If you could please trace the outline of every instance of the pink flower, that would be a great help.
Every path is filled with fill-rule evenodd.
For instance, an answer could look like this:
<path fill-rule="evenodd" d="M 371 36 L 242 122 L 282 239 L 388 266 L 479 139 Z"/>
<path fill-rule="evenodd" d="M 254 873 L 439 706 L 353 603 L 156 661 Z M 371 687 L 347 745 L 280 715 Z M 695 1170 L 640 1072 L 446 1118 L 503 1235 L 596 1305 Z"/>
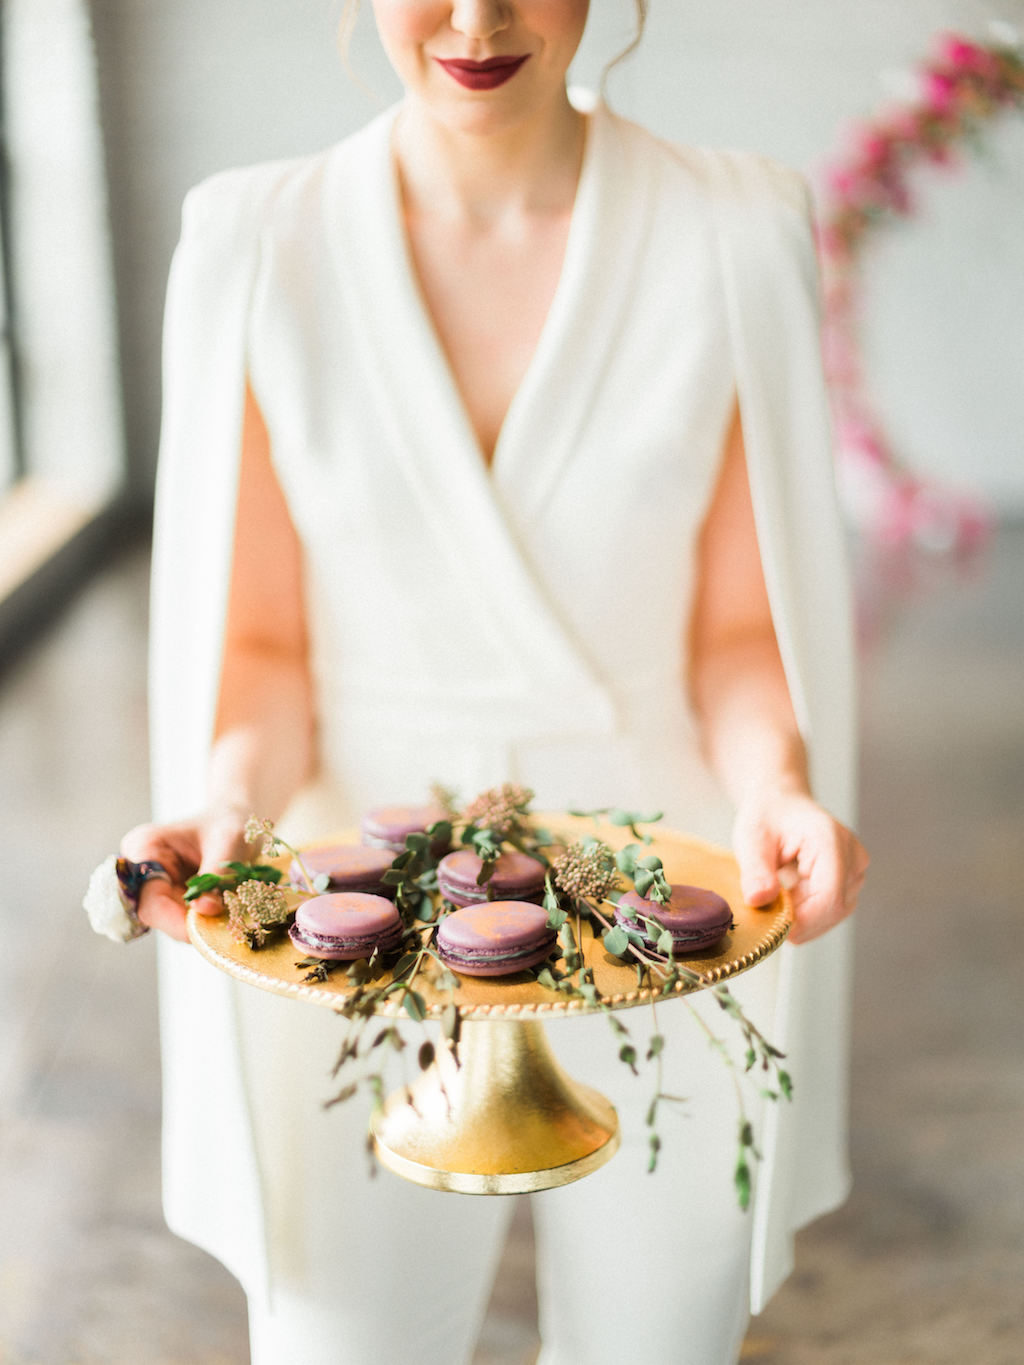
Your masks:
<path fill-rule="evenodd" d="M 867 126 L 858 130 L 856 136 L 860 158 L 866 168 L 877 169 L 881 167 L 889 157 L 891 149 L 889 141 L 882 130 Z"/>
<path fill-rule="evenodd" d="M 847 167 L 831 167 L 826 173 L 826 179 L 829 187 L 836 196 L 843 199 L 852 198 L 859 187 L 859 181 L 857 175 Z"/>
<path fill-rule="evenodd" d="M 906 108 L 899 108 L 892 111 L 886 116 L 885 124 L 890 142 L 916 143 L 919 139 L 922 125 L 922 121 L 916 111 Z"/>
<path fill-rule="evenodd" d="M 956 80 L 951 76 L 938 70 L 929 70 L 924 73 L 924 94 L 925 102 L 932 111 L 941 115 L 949 112 L 955 104 L 956 96 Z"/>
<path fill-rule="evenodd" d="M 955 33 L 943 34 L 938 43 L 938 56 L 941 61 L 953 67 L 971 71 L 983 71 L 991 65 L 992 57 L 987 50 Z"/>

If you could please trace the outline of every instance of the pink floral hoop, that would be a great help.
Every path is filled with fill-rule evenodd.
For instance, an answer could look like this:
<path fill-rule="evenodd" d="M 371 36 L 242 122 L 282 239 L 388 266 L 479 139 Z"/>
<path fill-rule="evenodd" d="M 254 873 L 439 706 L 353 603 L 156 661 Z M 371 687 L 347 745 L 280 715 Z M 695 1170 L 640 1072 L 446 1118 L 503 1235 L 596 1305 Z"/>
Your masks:
<path fill-rule="evenodd" d="M 861 302 L 857 286 L 860 258 L 870 238 L 881 226 L 914 216 L 914 205 L 907 185 L 909 171 L 921 164 L 951 165 L 957 146 L 977 141 L 982 124 L 1007 110 L 1024 108 L 1024 61 L 1012 32 L 988 46 L 954 34 L 941 35 L 934 56 L 919 69 L 917 98 L 854 128 L 846 156 L 826 170 L 824 206 L 819 231 L 825 279 L 825 356 L 834 405 L 841 484 L 854 521 L 877 538 L 889 544 L 912 544 L 932 550 L 967 550 L 986 537 L 992 516 L 982 500 L 918 477 L 904 467 L 889 444 L 883 425 L 867 401 L 860 352 Z"/>

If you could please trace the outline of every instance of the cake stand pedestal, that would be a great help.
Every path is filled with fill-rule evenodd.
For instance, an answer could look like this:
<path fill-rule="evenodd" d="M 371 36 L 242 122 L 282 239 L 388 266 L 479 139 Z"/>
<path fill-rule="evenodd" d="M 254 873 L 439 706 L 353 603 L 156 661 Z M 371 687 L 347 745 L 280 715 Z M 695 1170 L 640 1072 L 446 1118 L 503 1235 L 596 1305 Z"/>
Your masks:
<path fill-rule="evenodd" d="M 416 977 L 416 989 L 425 1002 L 427 1017 L 437 1019 L 453 1003 L 460 1013 L 459 1065 L 446 1048 L 437 1047 L 437 1059 L 410 1088 L 393 1093 L 371 1123 L 380 1162 L 405 1179 L 436 1189 L 475 1194 L 523 1193 L 569 1184 L 603 1165 L 619 1147 L 618 1118 L 612 1105 L 598 1092 L 568 1076 L 551 1051 L 544 1028 L 544 1019 L 630 1008 L 662 998 L 659 985 L 638 985 L 636 969 L 610 956 L 586 924 L 581 933 L 583 954 L 603 1003 L 597 1008 L 544 987 L 525 974 L 501 978 L 461 978 L 453 991 L 437 986 L 431 965 Z M 712 986 L 747 970 L 779 948 L 788 932 L 793 912 L 786 893 L 764 910 L 744 904 L 735 859 L 723 849 L 659 828 L 650 850 L 662 858 L 669 881 L 707 887 L 724 896 L 733 911 L 734 927 L 714 950 L 676 961 L 696 975 L 670 994 L 681 995 Z M 342 972 L 321 983 L 302 980 L 308 969 L 295 967 L 298 953 L 288 939 L 255 952 L 232 938 L 225 917 L 213 918 L 189 913 L 189 937 L 204 957 L 233 977 L 265 990 L 341 1010 L 353 988 Z M 537 815 L 537 822 L 569 841 L 593 830 L 592 823 L 556 815 Z M 601 828 L 601 836 L 615 848 L 632 840 L 628 830 Z M 401 1006 L 389 998 L 377 1012 L 395 1017 Z M 358 842 L 349 830 L 329 842 Z"/>

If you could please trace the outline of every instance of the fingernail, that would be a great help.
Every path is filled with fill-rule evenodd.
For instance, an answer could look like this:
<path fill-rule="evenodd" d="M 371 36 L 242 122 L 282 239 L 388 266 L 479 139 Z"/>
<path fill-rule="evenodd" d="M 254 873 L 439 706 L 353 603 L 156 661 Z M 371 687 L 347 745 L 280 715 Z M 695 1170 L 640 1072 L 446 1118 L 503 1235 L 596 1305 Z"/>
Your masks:
<path fill-rule="evenodd" d="M 214 917 L 224 914 L 224 907 L 220 898 L 216 896 L 204 895 L 196 899 L 193 903 L 197 911 L 205 916 Z"/>

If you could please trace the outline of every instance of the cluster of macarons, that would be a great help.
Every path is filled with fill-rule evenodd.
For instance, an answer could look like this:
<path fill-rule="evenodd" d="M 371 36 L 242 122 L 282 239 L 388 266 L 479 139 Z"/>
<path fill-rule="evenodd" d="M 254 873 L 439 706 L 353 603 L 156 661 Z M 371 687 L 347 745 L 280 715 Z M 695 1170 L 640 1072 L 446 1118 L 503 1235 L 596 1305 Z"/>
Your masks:
<path fill-rule="evenodd" d="M 312 957 L 327 960 L 354 960 L 398 949 L 404 930 L 385 875 L 409 833 L 423 832 L 445 816 L 433 807 L 389 807 L 368 812 L 361 824 L 362 845 L 317 848 L 302 856 L 305 869 L 318 884 L 326 877 L 326 891 L 300 904 L 290 934 L 293 944 Z M 439 956 L 455 973 L 479 977 L 508 975 L 541 964 L 555 951 L 557 937 L 542 906 L 545 882 L 545 865 L 522 851 L 501 853 L 486 884 L 479 881 L 483 865 L 478 855 L 467 849 L 448 852 L 439 845 L 438 889 L 453 910 L 440 921 L 436 943 Z M 732 914 L 725 899 L 704 888 L 674 885 L 667 906 L 630 892 L 622 896 L 615 909 L 616 922 L 640 935 L 647 947 L 654 949 L 666 930 L 671 933 L 674 954 L 690 954 L 714 946 L 732 926 Z M 292 881 L 302 884 L 302 869 L 293 863 Z"/>
<path fill-rule="evenodd" d="M 394 891 L 382 880 L 410 833 L 422 832 L 445 817 L 440 809 L 424 807 L 386 807 L 368 812 L 361 823 L 361 844 L 318 847 L 303 854 L 301 864 L 293 862 L 289 874 L 294 885 L 305 886 L 305 871 L 316 885 L 325 885 L 325 890 L 299 904 L 290 934 L 293 944 L 309 956 L 328 961 L 353 961 L 371 956 L 376 948 L 382 955 L 399 947 L 403 934 L 402 920 L 394 903 Z"/>
<path fill-rule="evenodd" d="M 394 951 L 401 943 L 403 928 L 391 889 L 383 879 L 410 833 L 425 831 L 445 817 L 443 812 L 432 807 L 387 807 L 367 812 L 361 823 L 361 844 L 324 847 L 311 850 L 290 868 L 291 882 L 303 886 L 305 873 L 325 891 L 300 903 L 290 934 L 293 944 L 310 956 L 325 960 L 346 961 Z M 438 954 L 455 970 L 465 975 L 505 975 L 539 964 L 551 954 L 556 938 L 539 903 L 543 896 L 545 868 L 538 860 L 516 851 L 502 854 L 496 861 L 488 884 L 479 884 L 483 861 L 469 849 L 446 853 L 447 845 L 439 845 L 438 885 L 441 895 L 456 909 L 443 920 L 438 936 Z"/>

